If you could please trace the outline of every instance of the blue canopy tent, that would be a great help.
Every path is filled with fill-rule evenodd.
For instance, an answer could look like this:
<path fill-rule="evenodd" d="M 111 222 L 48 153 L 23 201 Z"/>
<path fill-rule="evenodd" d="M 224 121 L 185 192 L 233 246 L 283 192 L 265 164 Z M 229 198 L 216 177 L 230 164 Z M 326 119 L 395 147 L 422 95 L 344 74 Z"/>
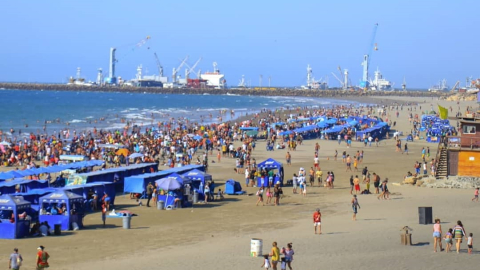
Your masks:
<path fill-rule="evenodd" d="M 133 164 L 126 167 L 112 168 L 104 170 L 96 171 L 88 173 L 78 174 L 79 177 L 86 178 L 86 183 L 99 182 L 114 182 L 115 177 L 119 176 L 118 177 L 115 182 L 117 186 L 117 190 L 122 191 L 124 188 L 124 178 L 129 176 L 143 174 L 150 171 L 152 167 L 155 171 L 158 165 L 155 163 L 141 163 L 139 164 Z"/>
<path fill-rule="evenodd" d="M 283 164 L 271 158 L 268 159 L 258 164 L 257 167 L 260 169 L 265 169 L 268 171 L 277 169 L 278 173 L 274 175 L 273 184 L 276 184 L 278 181 L 283 186 L 284 172 Z M 261 178 L 262 177 L 258 177 L 257 182 L 257 186 L 263 186 L 265 187 L 269 185 L 269 179 L 264 179 L 263 184 Z"/>
<path fill-rule="evenodd" d="M 202 171 L 195 169 L 190 171 L 183 174 L 182 175 L 184 178 L 189 179 L 192 181 L 191 185 L 194 190 L 196 190 L 199 195 L 199 200 L 204 199 L 204 190 L 205 182 L 211 181 L 213 176 Z"/>
<path fill-rule="evenodd" d="M 62 230 L 69 230 L 74 227 L 72 223 L 76 223 L 79 228 L 83 227 L 83 206 L 84 200 L 82 196 L 76 194 L 69 191 L 61 190 L 57 190 L 57 191 L 44 196 L 40 198 L 41 208 L 40 212 L 39 221 L 42 222 L 46 221 L 49 225 L 49 226 L 53 228 L 55 224 L 60 224 Z M 55 208 L 61 208 L 64 204 L 66 208 L 65 213 L 59 214 L 55 214 L 57 212 Z"/>
<path fill-rule="evenodd" d="M 202 165 L 188 165 L 181 167 L 177 167 L 161 171 L 154 173 L 149 173 L 131 176 L 125 178 L 124 193 L 144 193 L 149 182 L 153 182 L 159 179 L 166 177 L 171 174 L 176 173 L 180 174 L 188 172 L 192 170 L 197 170 L 203 172 L 206 168 Z"/>
<path fill-rule="evenodd" d="M 40 209 L 40 197 L 53 192 L 55 192 L 58 190 L 55 188 L 42 188 L 38 189 L 32 189 L 27 192 L 17 193 L 11 195 L 19 196 L 23 197 L 25 200 L 31 203 L 31 208 L 32 208 L 38 212 Z"/>
<path fill-rule="evenodd" d="M 173 173 L 166 177 L 155 181 L 158 187 L 164 191 L 164 194 L 159 193 L 157 196 L 157 201 L 164 201 L 164 208 L 170 207 L 174 207 L 177 201 L 180 201 L 180 204 L 184 207 L 190 206 L 192 202 L 191 190 L 190 186 L 191 180 L 185 178 L 175 173 Z"/>
<path fill-rule="evenodd" d="M 27 192 L 32 189 L 43 188 L 49 187 L 48 186 L 48 181 L 44 180 L 35 180 L 17 179 L 13 179 L 15 180 L 1 182 L 0 185 L 0 193 L 3 194 L 12 194 L 16 192 L 17 190 L 16 191 L 17 184 L 19 188 L 19 192 Z"/>
<path fill-rule="evenodd" d="M 101 199 L 106 193 L 110 199 L 110 205 L 114 205 L 116 196 L 115 189 L 115 184 L 111 182 L 93 182 L 95 183 L 90 183 L 78 185 L 73 185 L 67 186 L 61 189 L 64 190 L 69 191 L 78 195 L 82 196 L 84 199 L 86 209 L 91 210 L 93 199 L 93 195 L 97 193 L 97 209 L 101 203 Z"/>
<path fill-rule="evenodd" d="M 30 220 L 25 220 L 21 214 L 29 210 L 31 205 L 28 201 L 24 200 L 22 197 L 18 197 L 11 195 L 2 195 L 0 198 L 0 239 L 13 239 L 22 238 L 28 235 L 30 227 Z M 20 218 L 20 214 L 21 215 L 23 219 Z"/>

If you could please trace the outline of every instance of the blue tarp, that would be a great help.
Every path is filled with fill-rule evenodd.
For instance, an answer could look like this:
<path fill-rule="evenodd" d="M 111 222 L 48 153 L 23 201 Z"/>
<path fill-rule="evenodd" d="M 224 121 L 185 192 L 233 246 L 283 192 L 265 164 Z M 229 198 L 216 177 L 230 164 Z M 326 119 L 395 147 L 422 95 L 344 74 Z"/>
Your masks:
<path fill-rule="evenodd" d="M 20 187 L 20 192 L 27 192 L 32 189 L 43 188 L 49 187 L 48 186 L 48 182 L 45 180 L 35 180 L 17 179 L 13 179 L 15 180 L 1 182 L 0 185 L 0 193 L 3 194 L 12 194 L 16 192 L 15 188 L 18 184 Z"/>
<path fill-rule="evenodd" d="M 229 180 L 227 180 L 225 184 L 225 194 L 232 195 L 241 193 L 242 189 L 240 183 L 235 181 L 231 179 Z"/>
<path fill-rule="evenodd" d="M 249 130 L 258 131 L 259 128 L 257 127 L 240 127 L 240 130 L 245 131 Z"/>
<path fill-rule="evenodd" d="M 18 177 L 23 177 L 33 175 L 37 175 L 45 173 L 54 173 L 62 171 L 68 169 L 78 169 L 87 167 L 98 166 L 102 165 L 105 162 L 97 160 L 92 160 L 88 161 L 75 162 L 67 164 L 45 167 L 36 168 L 25 170 L 19 170 L 0 173 L 0 179 L 8 179 Z"/>

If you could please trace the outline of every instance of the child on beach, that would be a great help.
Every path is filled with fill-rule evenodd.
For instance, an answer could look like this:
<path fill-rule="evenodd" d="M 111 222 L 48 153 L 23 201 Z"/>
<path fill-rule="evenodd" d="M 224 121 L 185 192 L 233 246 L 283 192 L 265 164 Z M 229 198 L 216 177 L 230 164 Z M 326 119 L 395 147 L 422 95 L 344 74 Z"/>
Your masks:
<path fill-rule="evenodd" d="M 478 202 L 479 198 L 478 199 L 479 195 L 479 188 L 476 188 L 474 194 L 474 198 L 472 198 L 472 201 L 474 201 Z"/>
<path fill-rule="evenodd" d="M 468 252 L 468 254 L 472 254 L 473 244 L 473 233 L 469 233 L 469 236 L 467 240 Z"/>
<path fill-rule="evenodd" d="M 261 268 L 267 269 L 271 268 L 270 267 L 269 255 L 264 255 L 263 258 L 264 256 L 264 261 L 262 265 L 261 264 Z"/>
<path fill-rule="evenodd" d="M 448 252 L 446 253 L 450 252 L 452 245 L 453 234 L 451 233 L 453 233 L 453 229 L 450 228 L 448 232 L 445 235 L 445 239 L 444 237 L 446 245 L 445 251 Z"/>
<path fill-rule="evenodd" d="M 286 259 L 287 258 L 283 257 L 281 259 L 281 270 L 286 270 Z"/>

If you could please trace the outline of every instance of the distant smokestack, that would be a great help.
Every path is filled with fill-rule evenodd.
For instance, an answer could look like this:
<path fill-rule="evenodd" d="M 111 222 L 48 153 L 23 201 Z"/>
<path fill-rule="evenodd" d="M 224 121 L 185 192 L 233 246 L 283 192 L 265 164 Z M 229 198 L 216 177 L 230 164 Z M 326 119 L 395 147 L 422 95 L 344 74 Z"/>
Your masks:
<path fill-rule="evenodd" d="M 110 51 L 110 55 L 109 72 L 109 76 L 112 81 L 115 77 L 115 61 L 116 63 L 115 54 L 116 48 L 111 48 Z"/>

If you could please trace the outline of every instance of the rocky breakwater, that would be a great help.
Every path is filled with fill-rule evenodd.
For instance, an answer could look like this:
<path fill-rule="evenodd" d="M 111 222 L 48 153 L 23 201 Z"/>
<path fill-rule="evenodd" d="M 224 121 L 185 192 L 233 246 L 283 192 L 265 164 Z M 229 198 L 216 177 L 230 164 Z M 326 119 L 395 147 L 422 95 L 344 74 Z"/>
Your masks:
<path fill-rule="evenodd" d="M 415 177 L 406 177 L 403 182 L 404 185 L 411 185 L 420 187 L 441 188 L 445 188 L 468 189 L 472 189 L 480 186 L 480 178 L 476 177 L 455 176 L 451 176 L 446 179 L 442 179 L 438 180 L 431 176 L 421 176 Z"/>
<path fill-rule="evenodd" d="M 446 179 L 440 180 L 430 183 L 428 183 L 424 185 L 425 187 L 436 188 L 447 188 L 468 189 L 473 189 L 479 187 L 480 187 L 480 178 L 478 177 L 455 176 L 451 176 Z"/>
<path fill-rule="evenodd" d="M 338 89 L 326 90 L 302 90 L 290 88 L 275 88 L 275 90 L 238 89 L 217 89 L 169 88 L 162 88 L 152 87 L 146 88 L 142 87 L 122 86 L 86 86 L 76 85 L 54 84 L 22 83 L 0 83 L 0 89 L 23 90 L 31 90 L 35 91 L 42 90 L 51 91 L 104 92 L 117 92 L 140 93 L 171 94 L 195 94 L 200 95 L 204 94 L 219 95 L 229 94 L 238 95 L 267 96 L 290 96 L 338 98 L 346 97 L 391 96 L 426 97 L 443 97 L 449 94 L 441 93 L 437 93 L 422 91 L 371 91 L 367 92 L 359 91 L 346 91 Z"/>

